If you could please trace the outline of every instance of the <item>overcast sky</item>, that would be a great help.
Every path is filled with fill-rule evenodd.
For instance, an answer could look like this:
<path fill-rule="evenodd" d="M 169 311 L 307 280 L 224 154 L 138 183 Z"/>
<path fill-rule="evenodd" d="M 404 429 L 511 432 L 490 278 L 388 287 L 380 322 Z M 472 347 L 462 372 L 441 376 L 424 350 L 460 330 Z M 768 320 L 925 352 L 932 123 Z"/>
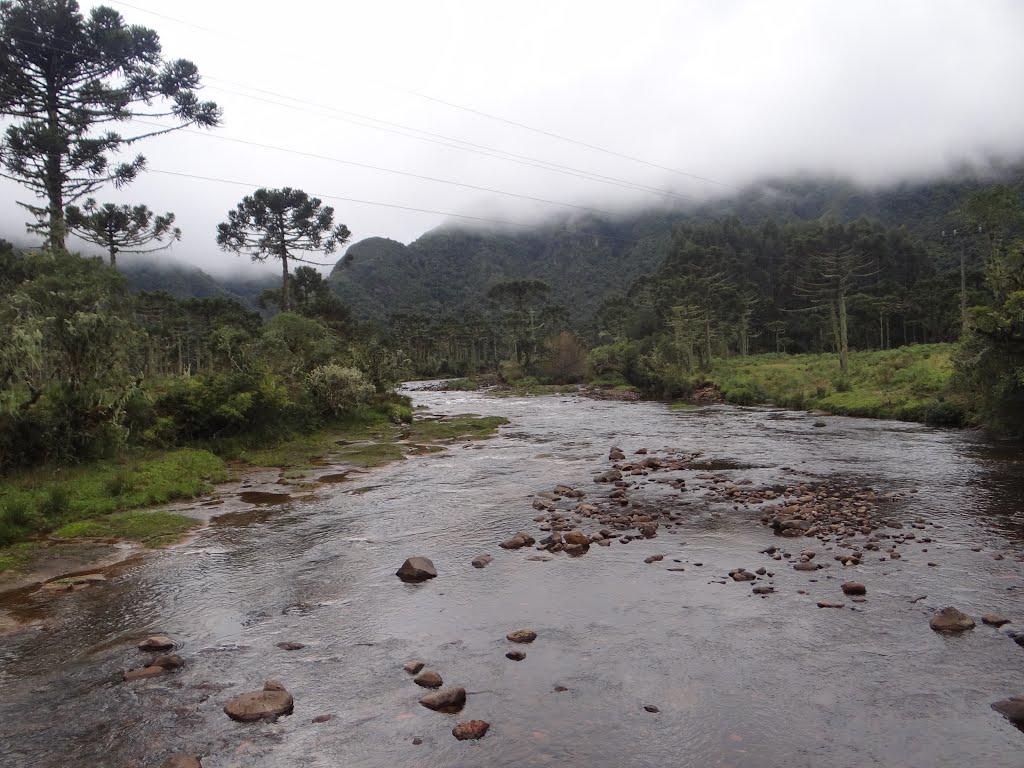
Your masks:
<path fill-rule="evenodd" d="M 358 239 L 381 235 L 408 242 L 453 214 L 523 221 L 580 207 L 612 211 L 722 193 L 765 174 L 804 172 L 842 174 L 872 184 L 939 173 L 958 162 L 1024 156 L 1024 101 L 1019 97 L 1024 61 L 1024 3 L 1014 0 L 916 0 L 631 2 L 389 2 L 351 3 L 179 0 L 173 4 L 134 0 L 129 4 L 108 1 L 129 20 L 158 30 L 167 56 L 193 59 L 207 80 L 207 95 L 225 107 L 224 125 L 206 136 L 178 133 L 140 145 L 152 169 L 239 182 L 225 183 L 149 173 L 124 191 L 103 190 L 101 201 L 144 202 L 157 211 L 174 210 L 185 237 L 170 256 L 217 272 L 249 263 L 217 249 L 214 229 L 231 207 L 258 186 L 294 186 L 323 197 Z M 10 239 L 22 240 L 24 213 L 13 203 L 26 193 L 14 183 L 1 183 L 0 226 Z M 375 170 L 356 163 L 568 204 L 558 205 Z M 371 202 L 437 211 L 424 213 L 375 205 Z M 547 134 L 555 134 L 610 151 L 583 146 Z M 557 162 L 564 172 L 534 167 Z M 531 126 L 532 131 L 479 113 Z"/>

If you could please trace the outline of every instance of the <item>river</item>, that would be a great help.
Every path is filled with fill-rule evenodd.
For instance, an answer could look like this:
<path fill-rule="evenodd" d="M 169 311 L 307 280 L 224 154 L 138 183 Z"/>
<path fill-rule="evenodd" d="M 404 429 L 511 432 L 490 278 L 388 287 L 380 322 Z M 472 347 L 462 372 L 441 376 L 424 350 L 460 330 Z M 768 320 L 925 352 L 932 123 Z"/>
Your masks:
<path fill-rule="evenodd" d="M 481 394 L 414 391 L 414 402 L 440 414 L 479 413 L 511 419 L 496 438 L 417 456 L 328 485 L 313 500 L 254 508 L 252 513 L 213 523 L 188 542 L 111 569 L 107 583 L 65 595 L 33 593 L 5 610 L 46 616 L 48 630 L 0 636 L 0 764 L 7 766 L 157 766 L 174 751 L 202 754 L 204 768 L 514 766 L 809 768 L 869 766 L 1021 765 L 1024 735 L 990 708 L 993 701 L 1024 692 L 1024 649 L 989 625 L 954 636 L 931 632 L 927 621 L 936 609 L 952 604 L 975 617 L 997 611 L 1023 625 L 1024 477 L 1021 453 L 978 435 L 902 423 L 816 416 L 769 408 L 708 407 L 674 411 L 661 404 L 604 402 L 575 397 L 491 398 Z M 807 538 L 829 569 L 800 573 L 760 552 L 773 544 L 799 552 L 806 540 L 781 539 L 760 523 L 761 509 L 705 500 L 711 476 L 773 488 L 822 479 L 904 495 L 885 512 L 891 519 L 926 520 L 929 542 L 906 544 L 898 561 L 867 555 L 861 565 L 844 569 L 825 545 Z M 558 552 L 541 562 L 535 550 L 503 551 L 496 544 L 521 529 L 539 534 L 531 497 L 561 482 L 582 489 L 595 504 L 607 498 L 610 486 L 593 483 L 614 444 L 631 457 L 636 450 L 702 452 L 703 468 L 670 473 L 687 481 L 685 493 L 642 475 L 631 497 L 678 512 L 677 526 L 660 528 L 657 537 L 593 548 L 577 559 Z M 225 700 L 278 679 L 295 696 L 295 713 L 272 723 L 239 724 L 222 714 Z M 471 695 L 458 716 L 428 711 L 402 664 L 417 658 Z M 120 671 L 140 665 L 139 639 L 157 631 L 172 636 L 187 666 L 155 680 L 122 683 Z M 772 569 L 775 592 L 763 599 L 725 575 L 735 567 Z M 404 584 L 393 575 L 406 556 L 431 557 L 440 576 L 424 584 Z M 816 600 L 844 598 L 838 584 L 853 577 L 867 586 L 867 600 L 837 609 L 816 608 Z M 538 631 L 522 662 L 509 661 L 506 633 L 524 626 Z M 492 728 L 481 741 L 455 741 L 451 726 L 470 717 L 488 720 Z M 472 568 L 469 560 L 486 551 L 496 558 L 485 569 Z M 281 641 L 303 642 L 301 651 L 280 650 Z"/>

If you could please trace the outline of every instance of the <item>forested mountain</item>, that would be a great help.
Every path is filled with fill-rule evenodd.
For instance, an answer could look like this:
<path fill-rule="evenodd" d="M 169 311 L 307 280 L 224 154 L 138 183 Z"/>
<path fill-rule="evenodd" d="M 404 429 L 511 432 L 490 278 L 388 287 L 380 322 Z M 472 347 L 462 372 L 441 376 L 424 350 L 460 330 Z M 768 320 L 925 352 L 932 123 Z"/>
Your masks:
<path fill-rule="evenodd" d="M 230 298 L 241 301 L 241 297 L 233 293 L 209 274 L 197 267 L 178 262 L 168 262 L 157 257 L 122 259 L 117 268 L 125 277 L 132 292 L 145 291 L 149 292 L 162 291 L 176 298 L 210 298 L 217 297 Z"/>
<path fill-rule="evenodd" d="M 615 220 L 588 218 L 553 226 L 541 226 L 528 232 L 467 229 L 446 225 L 425 234 L 408 246 L 382 238 L 372 238 L 355 243 L 329 276 L 333 291 L 361 317 L 383 321 L 397 314 L 459 314 L 488 308 L 487 291 L 497 283 L 513 279 L 538 279 L 550 285 L 550 300 L 580 318 L 590 318 L 601 302 L 620 291 L 638 277 L 654 269 L 663 257 L 677 213 L 647 213 Z"/>
<path fill-rule="evenodd" d="M 623 293 L 635 280 L 658 269 L 670 251 L 673 229 L 679 225 L 704 223 L 732 215 L 744 225 L 759 225 L 769 218 L 779 223 L 826 220 L 853 221 L 861 218 L 890 227 L 901 227 L 934 246 L 930 255 L 943 267 L 955 263 L 960 245 L 942 240 L 942 232 L 963 224 L 956 213 L 968 196 L 991 182 L 991 178 L 964 171 L 953 178 L 937 181 L 900 183 L 886 188 L 868 189 L 843 180 L 797 179 L 770 179 L 748 187 L 737 194 L 685 210 L 630 215 L 614 220 L 587 218 L 556 225 L 540 225 L 532 231 L 487 231 L 448 224 L 425 234 L 408 246 L 382 238 L 371 238 L 355 243 L 330 274 L 331 288 L 359 317 L 381 321 L 392 315 L 456 315 L 487 310 L 487 289 L 509 279 L 538 279 L 550 284 L 550 301 L 567 309 L 576 330 L 593 331 L 595 311 L 605 301 Z M 1024 168 L 1014 167 L 999 176 L 1015 188 L 1024 188 Z"/>

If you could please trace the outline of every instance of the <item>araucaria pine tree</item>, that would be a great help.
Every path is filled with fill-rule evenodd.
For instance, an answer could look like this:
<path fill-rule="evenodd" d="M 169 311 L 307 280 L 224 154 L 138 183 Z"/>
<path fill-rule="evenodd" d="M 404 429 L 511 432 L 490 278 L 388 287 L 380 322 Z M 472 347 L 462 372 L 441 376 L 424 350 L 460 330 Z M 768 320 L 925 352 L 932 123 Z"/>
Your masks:
<path fill-rule="evenodd" d="M 263 188 L 244 198 L 228 215 L 228 221 L 218 225 L 217 241 L 223 250 L 249 254 L 253 261 L 265 261 L 271 257 L 280 259 L 282 267 L 281 311 L 290 311 L 289 261 L 311 264 L 319 263 L 298 254 L 313 252 L 332 253 L 349 239 L 350 232 L 344 224 L 334 226 L 334 209 L 301 190 L 288 188 L 270 190 Z"/>
<path fill-rule="evenodd" d="M 36 204 L 20 202 L 36 219 L 28 229 L 45 234 L 50 249 L 63 249 L 67 233 L 64 207 L 87 197 L 108 181 L 120 186 L 132 181 L 146 166 L 142 155 L 117 163 L 112 156 L 143 139 L 189 126 L 214 127 L 220 122 L 221 110 L 214 102 L 199 100 L 200 78 L 196 65 L 186 60 L 164 60 L 157 32 L 141 26 L 126 25 L 120 14 L 110 7 L 96 6 L 84 17 L 76 0 L 3 0 L 0 4 L 0 115 L 12 122 L 0 139 L 0 175 L 20 183 L 42 201 Z M 125 136 L 112 129 L 135 118 L 170 118 L 176 125 Z"/>
<path fill-rule="evenodd" d="M 67 227 L 71 232 L 85 240 L 102 247 L 108 252 L 111 266 L 116 266 L 116 255 L 121 252 L 138 254 L 149 253 L 168 248 L 176 241 L 181 240 L 181 230 L 173 226 L 175 215 L 169 212 L 162 215 L 155 215 L 144 205 L 137 206 L 106 204 L 100 206 L 90 197 L 82 207 L 68 206 L 65 213 Z"/>

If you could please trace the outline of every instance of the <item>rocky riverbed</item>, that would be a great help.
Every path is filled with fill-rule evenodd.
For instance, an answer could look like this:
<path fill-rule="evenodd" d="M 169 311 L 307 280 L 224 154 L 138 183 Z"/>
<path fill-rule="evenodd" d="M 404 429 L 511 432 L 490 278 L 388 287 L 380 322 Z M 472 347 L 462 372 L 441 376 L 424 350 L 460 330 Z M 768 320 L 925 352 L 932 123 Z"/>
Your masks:
<path fill-rule="evenodd" d="M 578 397 L 490 399 L 476 393 L 414 392 L 415 399 L 439 413 L 475 412 L 512 419 L 497 438 L 420 456 L 348 479 L 342 475 L 308 498 L 263 499 L 258 514 L 226 514 L 183 546 L 121 564 L 84 589 L 34 590 L 0 604 L 0 627 L 31 614 L 32 629 L 0 637 L 0 764 L 42 766 L 475 766 L 484 761 L 501 765 L 706 766 L 1016 765 L 1024 737 L 1010 721 L 1022 717 L 1024 653 L 1014 634 L 1024 628 L 1024 520 L 1021 454 L 974 435 L 909 425 L 720 406 L 674 411 L 656 404 L 605 402 Z"/>

